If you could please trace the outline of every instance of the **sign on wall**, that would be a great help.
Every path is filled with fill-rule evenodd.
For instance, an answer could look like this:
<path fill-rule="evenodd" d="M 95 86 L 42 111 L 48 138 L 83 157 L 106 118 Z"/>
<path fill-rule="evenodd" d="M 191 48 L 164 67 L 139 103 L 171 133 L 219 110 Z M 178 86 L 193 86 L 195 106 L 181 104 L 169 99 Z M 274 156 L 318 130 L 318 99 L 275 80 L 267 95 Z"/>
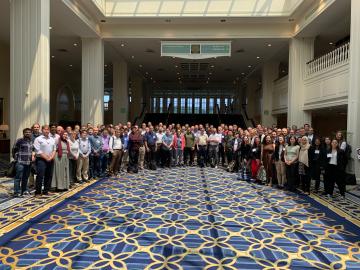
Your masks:
<path fill-rule="evenodd" d="M 161 41 L 161 56 L 165 56 L 182 58 L 189 59 L 205 59 L 207 58 L 231 56 L 231 41 L 223 41 L 219 42 L 215 41 L 200 41 L 202 42 L 196 41 Z"/>

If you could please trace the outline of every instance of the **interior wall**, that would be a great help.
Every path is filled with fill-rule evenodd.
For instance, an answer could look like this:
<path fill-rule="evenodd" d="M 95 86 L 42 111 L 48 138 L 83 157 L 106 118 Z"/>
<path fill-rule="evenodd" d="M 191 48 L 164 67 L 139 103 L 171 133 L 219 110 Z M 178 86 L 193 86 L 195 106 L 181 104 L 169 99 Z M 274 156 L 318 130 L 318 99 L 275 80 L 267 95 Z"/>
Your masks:
<path fill-rule="evenodd" d="M 4 43 L 0 43 L 0 98 L 4 98 L 4 107 L 3 111 L 4 121 L 5 124 L 9 124 L 10 98 L 10 49 L 9 45 Z"/>
<path fill-rule="evenodd" d="M 69 68 L 65 69 L 56 65 L 55 63 L 51 63 L 50 78 L 50 121 L 53 122 L 65 121 L 76 122 L 80 122 L 81 120 L 81 71 L 74 69 Z M 58 115 L 57 112 L 59 108 L 59 103 L 57 99 L 59 91 L 65 87 L 71 89 L 74 95 L 75 101 L 75 110 L 70 112 L 69 111 L 68 119 L 58 119 Z"/>
<path fill-rule="evenodd" d="M 347 130 L 347 113 L 328 112 L 326 113 L 316 114 L 316 112 L 312 112 L 312 126 L 314 129 L 316 134 L 320 134 L 322 137 L 327 136 L 333 137 L 334 136 L 336 131 L 339 130 Z"/>

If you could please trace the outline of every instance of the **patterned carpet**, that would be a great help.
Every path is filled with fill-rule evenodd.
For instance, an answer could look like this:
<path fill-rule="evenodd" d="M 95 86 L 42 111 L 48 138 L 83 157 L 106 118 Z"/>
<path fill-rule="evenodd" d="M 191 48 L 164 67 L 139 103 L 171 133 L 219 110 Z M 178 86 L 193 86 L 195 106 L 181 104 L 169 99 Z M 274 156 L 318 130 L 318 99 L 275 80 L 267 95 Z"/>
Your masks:
<path fill-rule="evenodd" d="M 360 269 L 360 229 L 311 198 L 301 195 L 296 195 L 263 186 L 259 186 L 236 180 L 235 175 L 227 173 L 220 169 L 178 168 L 158 171 L 101 180 L 67 198 L 50 208 L 45 207 L 43 213 L 33 218 L 22 217 L 10 232 L 5 233 L 0 239 L 0 269 L 182 269 L 186 270 L 245 269 Z"/>

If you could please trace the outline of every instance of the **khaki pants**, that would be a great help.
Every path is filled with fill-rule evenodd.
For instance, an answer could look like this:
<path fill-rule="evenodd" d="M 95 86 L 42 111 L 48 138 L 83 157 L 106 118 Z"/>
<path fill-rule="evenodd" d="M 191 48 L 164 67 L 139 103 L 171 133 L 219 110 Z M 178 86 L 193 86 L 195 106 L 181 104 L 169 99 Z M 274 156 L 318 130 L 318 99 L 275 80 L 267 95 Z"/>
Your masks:
<path fill-rule="evenodd" d="M 110 166 L 110 173 L 113 174 L 117 174 L 119 170 L 121 159 L 123 155 L 122 152 L 123 154 L 122 150 L 114 150 L 112 154 L 112 158 Z"/>
<path fill-rule="evenodd" d="M 139 149 L 139 165 L 140 169 L 143 169 L 144 167 L 144 162 L 146 150 L 145 151 L 145 146 L 141 146 Z"/>
<path fill-rule="evenodd" d="M 127 168 L 129 160 L 129 152 L 127 151 L 125 152 L 123 152 L 121 162 L 121 169 L 124 170 Z"/>
<path fill-rule="evenodd" d="M 285 162 L 280 161 L 276 161 L 275 164 L 277 174 L 278 184 L 283 187 L 286 183 L 286 166 Z"/>
<path fill-rule="evenodd" d="M 83 177 L 84 180 L 88 180 L 89 161 L 89 157 L 82 157 L 80 155 L 77 161 L 77 166 L 76 177 L 78 181 L 81 181 Z"/>

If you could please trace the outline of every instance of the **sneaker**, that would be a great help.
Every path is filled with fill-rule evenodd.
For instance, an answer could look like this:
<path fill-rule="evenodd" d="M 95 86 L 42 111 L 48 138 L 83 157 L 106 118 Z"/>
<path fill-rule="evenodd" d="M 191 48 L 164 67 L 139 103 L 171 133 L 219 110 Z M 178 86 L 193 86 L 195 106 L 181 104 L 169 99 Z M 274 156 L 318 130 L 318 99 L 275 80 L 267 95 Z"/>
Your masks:
<path fill-rule="evenodd" d="M 23 194 L 23 195 L 28 196 L 30 196 L 31 195 L 29 191 L 25 191 Z"/>

